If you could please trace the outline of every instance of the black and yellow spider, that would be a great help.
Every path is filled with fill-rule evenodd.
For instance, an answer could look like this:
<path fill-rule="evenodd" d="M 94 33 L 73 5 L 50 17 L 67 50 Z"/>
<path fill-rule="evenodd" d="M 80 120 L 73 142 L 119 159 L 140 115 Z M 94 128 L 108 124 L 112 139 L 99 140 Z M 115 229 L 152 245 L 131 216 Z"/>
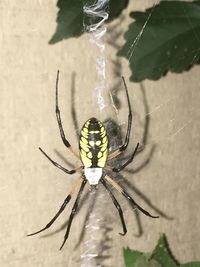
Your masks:
<path fill-rule="evenodd" d="M 136 203 L 130 195 L 106 173 L 106 170 L 115 172 L 119 172 L 132 162 L 139 146 L 138 142 L 130 158 L 119 167 L 117 168 L 111 166 L 107 164 L 108 161 L 120 155 L 128 146 L 132 122 L 132 114 L 130 101 L 126 84 L 124 78 L 122 77 L 126 93 L 129 111 L 128 118 L 128 124 L 127 131 L 124 143 L 116 151 L 109 153 L 109 144 L 107 134 L 104 126 L 102 122 L 95 118 L 91 118 L 85 122 L 80 132 L 79 145 L 79 149 L 80 155 L 74 151 L 70 144 L 66 138 L 64 132 L 61 120 L 60 112 L 58 104 L 58 89 L 59 71 L 57 72 L 56 87 L 56 115 L 61 137 L 64 144 L 74 156 L 81 160 L 83 165 L 77 168 L 78 169 L 69 170 L 63 167 L 52 159 L 39 147 L 40 151 L 49 159 L 52 164 L 66 173 L 71 175 L 77 172 L 81 172 L 81 175 L 71 190 L 57 213 L 45 227 L 38 231 L 28 235 L 31 236 L 39 233 L 49 228 L 63 211 L 71 199 L 72 195 L 79 189 L 77 197 L 74 203 L 63 242 L 60 249 L 62 249 L 68 237 L 73 219 L 78 207 L 80 197 L 87 182 L 89 183 L 91 189 L 96 188 L 100 181 L 108 192 L 113 202 L 119 213 L 123 229 L 123 233 L 119 233 L 122 235 L 126 234 L 127 230 L 123 215 L 123 212 L 118 202 L 112 192 L 108 184 L 112 185 L 116 190 L 129 200 L 132 205 L 147 216 L 154 218 L 158 218 L 158 216 L 153 216 Z"/>

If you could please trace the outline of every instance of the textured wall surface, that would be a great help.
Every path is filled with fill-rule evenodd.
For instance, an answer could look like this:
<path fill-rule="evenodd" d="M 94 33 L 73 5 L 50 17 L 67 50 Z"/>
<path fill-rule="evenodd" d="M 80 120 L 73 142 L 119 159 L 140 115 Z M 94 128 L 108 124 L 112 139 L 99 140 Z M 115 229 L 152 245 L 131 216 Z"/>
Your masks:
<path fill-rule="evenodd" d="M 85 251 L 84 242 L 77 246 L 89 204 L 84 205 L 74 220 L 70 236 L 62 252 L 58 251 L 64 236 L 64 230 L 55 233 L 68 218 L 72 203 L 67 207 L 65 212 L 48 232 L 49 236 L 42 235 L 28 238 L 26 234 L 43 227 L 55 213 L 68 193 L 77 176 L 68 176 L 57 169 L 36 149 L 40 146 L 57 161 L 67 166 L 64 159 L 76 165 L 74 159 L 65 148 L 61 142 L 55 117 L 55 81 L 57 68 L 61 70 L 60 85 L 60 103 L 65 131 L 73 146 L 78 148 L 72 115 L 72 95 L 78 123 L 80 127 L 89 117 L 96 116 L 103 121 L 107 118 L 114 118 L 125 129 L 127 118 L 127 106 L 123 89 L 117 92 L 120 103 L 117 115 L 110 101 L 109 94 L 105 92 L 107 106 L 103 112 L 99 112 L 93 89 L 96 82 L 95 60 L 96 52 L 87 36 L 67 40 L 52 46 L 47 44 L 54 31 L 57 10 L 56 1 L 32 0 L 0 0 L 0 23 L 1 27 L 0 38 L 0 122 L 1 126 L 0 141 L 0 166 L 1 170 L 0 193 L 0 267 L 27 267 L 80 266 L 81 256 Z M 99 262 L 104 266 L 123 266 L 122 247 L 129 246 L 137 250 L 149 251 L 154 247 L 161 232 L 166 234 L 173 251 L 180 263 L 200 259 L 200 217 L 199 213 L 200 165 L 200 116 L 199 67 L 194 67 L 191 71 L 178 75 L 170 74 L 156 82 L 147 81 L 143 83 L 149 109 L 150 119 L 148 137 L 144 151 L 137 158 L 133 170 L 144 162 L 155 145 L 155 149 L 148 164 L 135 174 L 124 172 L 124 177 L 134 186 L 150 199 L 152 204 L 174 220 L 162 218 L 154 220 L 146 217 L 141 214 L 140 218 L 144 234 L 137 238 L 138 227 L 135 215 L 127 201 L 117 194 L 116 195 L 125 211 L 124 213 L 127 223 L 128 233 L 124 238 L 117 234 L 121 228 L 118 215 L 111 202 L 108 195 L 103 191 L 96 204 L 96 212 L 93 220 L 104 218 L 107 223 L 93 234 L 99 238 Z M 132 103 L 134 107 L 134 126 L 131 135 L 130 152 L 135 144 L 142 139 L 146 117 L 141 85 L 131 83 L 127 80 L 130 74 L 126 60 L 121 60 L 119 64 L 121 74 L 126 77 Z M 120 78 L 115 77 L 111 60 L 116 60 L 115 49 L 110 45 L 106 46 L 107 75 L 109 87 L 113 88 Z M 143 10 L 146 6 L 151 6 L 154 1 L 142 0 L 134 0 L 124 14 L 127 18 L 129 10 L 138 9 Z M 129 187 L 130 192 L 140 204 L 152 213 L 157 214 L 150 206 Z M 128 23 L 126 19 L 118 27 L 123 30 Z M 86 230 L 85 241 L 92 236 Z M 74 78 L 73 95 L 71 87 Z M 122 37 L 119 42 L 124 42 Z"/>

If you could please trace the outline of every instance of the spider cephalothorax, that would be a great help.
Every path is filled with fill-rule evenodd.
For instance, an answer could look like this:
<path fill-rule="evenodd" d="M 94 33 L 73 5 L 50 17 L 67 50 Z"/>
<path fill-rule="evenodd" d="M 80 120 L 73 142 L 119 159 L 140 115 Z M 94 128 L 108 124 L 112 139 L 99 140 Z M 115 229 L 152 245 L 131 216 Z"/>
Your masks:
<path fill-rule="evenodd" d="M 133 207 L 139 210 L 147 216 L 154 218 L 158 218 L 158 216 L 153 216 L 136 203 L 132 197 L 117 183 L 106 173 L 106 170 L 117 172 L 119 172 L 132 162 L 139 146 L 138 142 L 133 152 L 127 160 L 117 168 L 109 165 L 109 161 L 114 158 L 118 157 L 128 146 L 132 122 L 132 115 L 130 102 L 128 92 L 124 78 L 122 77 L 127 98 L 129 111 L 128 118 L 128 124 L 127 131 L 124 143 L 119 148 L 113 152 L 109 153 L 109 147 L 108 140 L 105 128 L 102 122 L 95 118 L 91 118 L 85 122 L 81 130 L 80 135 L 79 146 L 80 154 L 74 151 L 69 142 L 66 138 L 64 132 L 61 120 L 59 107 L 58 104 L 58 88 L 59 72 L 58 70 L 56 84 L 56 115 L 61 137 L 64 144 L 74 156 L 78 158 L 82 163 L 82 165 L 73 170 L 69 170 L 63 167 L 50 158 L 41 148 L 38 149 L 50 160 L 52 164 L 63 171 L 68 174 L 73 174 L 79 171 L 80 176 L 76 183 L 72 188 L 69 194 L 64 201 L 58 212 L 45 227 L 38 231 L 28 235 L 29 236 L 34 235 L 43 231 L 50 227 L 63 211 L 74 193 L 79 189 L 77 197 L 74 203 L 63 242 L 60 249 L 63 247 L 68 237 L 73 219 L 78 207 L 80 197 L 87 182 L 88 182 L 91 189 L 96 188 L 99 183 L 103 184 L 111 197 L 113 202 L 119 213 L 123 229 L 123 233 L 119 233 L 124 236 L 127 231 L 122 209 L 121 209 L 120 205 L 113 194 L 109 186 L 109 184 L 129 200 Z"/>

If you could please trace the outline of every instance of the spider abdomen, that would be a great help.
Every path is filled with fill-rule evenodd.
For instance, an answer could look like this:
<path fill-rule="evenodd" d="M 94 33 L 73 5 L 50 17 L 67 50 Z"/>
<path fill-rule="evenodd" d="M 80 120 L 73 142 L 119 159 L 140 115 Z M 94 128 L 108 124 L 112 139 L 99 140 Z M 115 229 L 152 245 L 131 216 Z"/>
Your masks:
<path fill-rule="evenodd" d="M 80 133 L 80 139 L 79 146 L 81 159 L 85 168 L 103 168 L 105 165 L 107 159 L 108 151 L 108 140 L 105 128 L 102 123 L 102 122 L 98 120 L 95 118 L 91 118 L 85 122 Z"/>

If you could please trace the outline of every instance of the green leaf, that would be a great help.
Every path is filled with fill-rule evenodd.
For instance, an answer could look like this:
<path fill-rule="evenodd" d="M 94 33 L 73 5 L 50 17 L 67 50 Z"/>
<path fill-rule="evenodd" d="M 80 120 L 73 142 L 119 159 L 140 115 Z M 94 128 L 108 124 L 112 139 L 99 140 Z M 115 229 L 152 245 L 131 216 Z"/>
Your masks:
<path fill-rule="evenodd" d="M 140 257 L 144 255 L 144 253 L 136 251 L 133 251 L 128 248 L 124 249 L 123 251 L 125 263 L 125 266 L 128 267 L 133 267 L 136 262 Z"/>
<path fill-rule="evenodd" d="M 124 249 L 124 254 L 125 266 L 128 267 L 161 267 L 161 266 L 157 261 L 153 259 L 149 259 L 149 254 L 144 253 L 137 251 L 133 251 L 128 248 L 126 249 Z"/>
<path fill-rule="evenodd" d="M 64 38 L 75 37 L 79 36 L 82 32 L 83 28 L 83 17 L 82 0 L 58 0 L 57 5 L 59 9 L 57 17 L 57 26 L 56 31 L 53 36 L 49 42 L 51 44 L 53 44 L 64 39 Z"/>
<path fill-rule="evenodd" d="M 129 30 L 124 34 L 126 42 L 118 54 L 118 55 L 126 57 L 129 61 L 132 73 L 131 80 L 138 82 L 147 79 L 157 80 L 158 79 L 169 71 L 178 73 L 188 69 L 193 65 L 200 62 L 200 0 L 194 2 L 172 1 L 163 1 L 153 7 L 148 9 L 144 12 L 132 12 L 130 15 L 135 21 L 129 25 Z"/>
<path fill-rule="evenodd" d="M 140 251 L 133 251 L 128 248 L 124 250 L 124 254 L 125 266 L 128 267 L 200 267 L 200 262 L 193 262 L 180 265 L 175 259 L 170 250 L 168 246 L 168 244 L 165 235 L 163 234 L 158 241 L 158 243 L 155 248 L 152 254 L 139 252 Z"/>
<path fill-rule="evenodd" d="M 126 8 L 129 2 L 129 0 L 110 0 L 109 13 L 109 20 L 107 21 L 111 21 L 120 15 L 123 10 L 124 9 Z"/>
<path fill-rule="evenodd" d="M 151 259 L 153 259 L 160 263 L 162 267 L 175 267 L 179 266 L 177 262 L 174 258 L 170 250 L 169 249 L 165 235 L 162 235 L 159 240 L 157 245 L 152 254 Z"/>
<path fill-rule="evenodd" d="M 132 265 L 132 267 L 135 266 L 133 267 L 162 267 L 157 261 L 153 259 L 148 259 L 150 258 L 146 255 L 147 256 L 142 256 L 139 258 L 137 260 L 135 264 L 136 265 Z"/>
<path fill-rule="evenodd" d="M 81 35 L 84 31 L 83 21 L 85 20 L 85 19 L 83 11 L 84 2 L 96 3 L 96 0 L 62 0 L 58 0 L 57 5 L 59 9 L 57 17 L 57 26 L 56 30 L 54 34 L 49 42 L 50 44 L 54 44 L 64 39 L 66 39 L 72 37 L 77 37 Z M 110 0 L 109 13 L 109 17 L 108 21 L 110 21 L 117 17 L 127 5 L 129 0 Z M 94 24 L 96 19 L 97 21 L 98 19 L 99 18 L 94 18 Z"/>

